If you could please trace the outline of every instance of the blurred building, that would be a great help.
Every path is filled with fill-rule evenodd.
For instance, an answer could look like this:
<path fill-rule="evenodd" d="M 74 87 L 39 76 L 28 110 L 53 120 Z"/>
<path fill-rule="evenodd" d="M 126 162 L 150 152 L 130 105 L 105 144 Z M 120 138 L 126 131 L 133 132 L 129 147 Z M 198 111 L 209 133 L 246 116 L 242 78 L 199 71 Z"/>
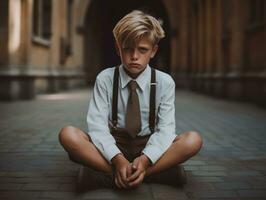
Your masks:
<path fill-rule="evenodd" d="M 158 18 L 166 31 L 167 37 L 160 42 L 160 48 L 158 54 L 152 61 L 151 65 L 169 73 L 174 77 L 177 87 L 184 88 L 219 97 L 253 102 L 262 105 L 266 105 L 266 43 L 265 39 L 266 33 L 266 1 L 261 0 L 128 0 L 0 0 L 0 99 L 4 100 L 23 99 L 30 99 L 39 93 L 56 92 L 61 90 L 84 86 L 93 83 L 98 72 L 105 68 L 119 64 L 119 59 L 116 53 L 112 33 L 113 27 L 120 18 L 133 9 L 142 9 L 152 14 Z"/>

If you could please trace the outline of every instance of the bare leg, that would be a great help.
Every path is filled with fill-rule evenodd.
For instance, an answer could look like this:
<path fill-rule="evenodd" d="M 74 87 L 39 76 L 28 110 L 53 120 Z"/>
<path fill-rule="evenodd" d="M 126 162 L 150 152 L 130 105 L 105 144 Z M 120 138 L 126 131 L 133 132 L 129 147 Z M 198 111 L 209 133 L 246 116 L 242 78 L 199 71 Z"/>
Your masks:
<path fill-rule="evenodd" d="M 81 162 L 83 164 L 89 167 L 99 171 L 108 172 L 112 172 L 112 168 L 111 166 L 97 149 L 94 144 L 90 141 L 90 139 L 87 134 L 86 134 L 81 130 L 72 126 L 66 126 L 60 131 L 59 136 L 59 140 L 61 144 L 68 153 L 77 160 Z"/>
<path fill-rule="evenodd" d="M 199 134 L 200 133 L 198 133 L 194 131 L 190 131 L 192 132 L 187 132 L 177 136 L 175 140 L 168 149 L 158 161 L 153 165 L 149 168 L 147 170 L 146 175 L 148 176 L 152 174 L 157 173 L 164 170 L 177 164 L 179 164 L 185 161 L 197 153 L 200 149 L 202 145 L 202 140 Z"/>

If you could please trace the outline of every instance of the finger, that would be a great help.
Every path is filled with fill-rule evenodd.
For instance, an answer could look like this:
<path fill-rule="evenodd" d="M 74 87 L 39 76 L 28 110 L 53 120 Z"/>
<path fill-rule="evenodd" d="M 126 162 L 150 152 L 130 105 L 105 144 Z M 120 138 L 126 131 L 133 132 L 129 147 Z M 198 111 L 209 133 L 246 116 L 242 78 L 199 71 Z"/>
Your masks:
<path fill-rule="evenodd" d="M 125 168 L 119 172 L 119 174 L 121 178 L 124 185 L 128 185 L 127 176 L 127 168 Z"/>
<path fill-rule="evenodd" d="M 115 177 L 116 177 L 117 184 L 120 189 L 123 188 L 121 181 L 121 178 L 118 172 L 117 172 Z"/>
<path fill-rule="evenodd" d="M 130 182 L 134 180 L 139 177 L 142 172 L 142 171 L 143 170 L 139 169 L 133 173 L 127 180 Z"/>
<path fill-rule="evenodd" d="M 132 164 L 132 170 L 133 172 L 137 170 L 137 165 L 136 164 Z"/>
<path fill-rule="evenodd" d="M 126 168 L 122 170 L 119 172 L 119 174 L 120 176 L 125 183 L 126 181 L 126 176 L 127 172 Z"/>
<path fill-rule="evenodd" d="M 141 173 L 139 177 L 132 182 L 131 182 L 128 184 L 132 187 L 136 187 L 140 184 L 141 184 L 144 178 L 144 173 Z"/>
<path fill-rule="evenodd" d="M 133 161 L 132 166 L 133 171 L 134 170 L 137 170 L 139 163 L 139 158 L 137 158 Z"/>
<path fill-rule="evenodd" d="M 120 178 L 119 177 L 118 175 L 117 178 L 117 182 L 119 186 L 120 189 L 123 188 L 122 183 L 120 182 L 122 182 Z"/>
<path fill-rule="evenodd" d="M 119 185 L 123 188 L 128 188 L 128 187 L 123 181 L 120 175 L 117 176 Z"/>
<path fill-rule="evenodd" d="M 132 174 L 132 165 L 131 164 L 127 166 L 126 176 L 127 178 L 131 176 Z"/>
<path fill-rule="evenodd" d="M 121 187 L 118 182 L 117 176 L 115 176 L 115 183 L 118 188 L 121 189 Z"/>

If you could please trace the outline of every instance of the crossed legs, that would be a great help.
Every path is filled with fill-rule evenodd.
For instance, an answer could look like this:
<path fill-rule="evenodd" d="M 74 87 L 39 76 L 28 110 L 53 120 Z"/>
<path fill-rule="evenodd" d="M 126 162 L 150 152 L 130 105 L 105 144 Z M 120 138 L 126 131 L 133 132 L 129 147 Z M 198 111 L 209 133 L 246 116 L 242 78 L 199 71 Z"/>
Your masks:
<path fill-rule="evenodd" d="M 112 172 L 112 167 L 97 149 L 88 136 L 88 135 L 81 130 L 72 126 L 66 126 L 59 132 L 59 140 L 61 144 L 68 153 L 73 158 L 78 162 L 86 166 L 94 169 L 99 171 L 108 172 Z M 185 161 L 197 153 L 200 149 L 202 145 L 202 140 L 198 132 L 193 131 L 189 131 L 191 132 L 186 132 L 176 137 L 174 141 L 171 145 L 158 161 L 153 165 L 147 169 L 146 175 L 148 176 L 159 172 L 177 164 L 179 164 Z"/>
<path fill-rule="evenodd" d="M 85 133 L 81 130 L 72 126 L 66 126 L 60 131 L 59 136 L 59 140 L 61 144 L 64 148 L 74 160 L 86 166 L 94 169 L 98 171 L 108 172 L 112 172 L 112 167 L 102 155 L 91 141 L 87 134 Z"/>

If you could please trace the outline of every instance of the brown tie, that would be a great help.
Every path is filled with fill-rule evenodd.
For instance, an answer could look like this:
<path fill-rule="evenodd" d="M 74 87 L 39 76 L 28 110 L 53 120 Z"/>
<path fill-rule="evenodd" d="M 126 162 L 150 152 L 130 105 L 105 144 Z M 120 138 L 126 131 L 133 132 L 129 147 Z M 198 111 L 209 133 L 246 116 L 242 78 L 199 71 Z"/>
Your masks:
<path fill-rule="evenodd" d="M 126 114 L 126 119 L 125 123 L 126 129 L 131 136 L 133 138 L 137 136 L 137 135 L 141 130 L 141 118 L 139 102 L 138 96 L 136 90 L 137 86 L 137 82 L 132 80 L 129 83 L 130 94 L 129 95 Z"/>

